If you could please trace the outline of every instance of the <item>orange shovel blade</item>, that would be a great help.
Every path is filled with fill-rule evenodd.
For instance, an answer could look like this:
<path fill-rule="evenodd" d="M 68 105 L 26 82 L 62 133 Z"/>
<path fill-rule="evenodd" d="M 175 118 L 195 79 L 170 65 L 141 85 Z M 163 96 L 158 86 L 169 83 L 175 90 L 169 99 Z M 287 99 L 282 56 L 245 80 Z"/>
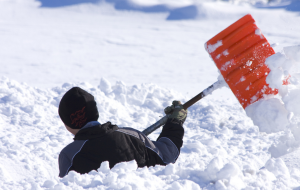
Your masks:
<path fill-rule="evenodd" d="M 244 108 L 264 97 L 262 95 L 277 94 L 279 90 L 270 88 L 266 82 L 266 78 L 270 71 L 266 64 L 264 64 L 266 58 L 276 53 L 275 52 L 261 32 L 259 28 L 256 26 L 255 21 L 250 14 L 248 14 L 237 21 L 205 43 L 206 49 L 214 61 L 217 67 L 220 71 L 228 85 L 239 101 Z"/>

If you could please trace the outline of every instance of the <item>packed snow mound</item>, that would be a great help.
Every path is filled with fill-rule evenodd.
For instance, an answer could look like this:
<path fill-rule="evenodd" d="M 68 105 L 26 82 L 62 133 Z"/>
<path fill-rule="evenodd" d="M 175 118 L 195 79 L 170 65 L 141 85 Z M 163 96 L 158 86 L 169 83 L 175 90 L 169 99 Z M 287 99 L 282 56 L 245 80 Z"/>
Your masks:
<path fill-rule="evenodd" d="M 66 83 L 61 86 L 50 89 L 39 89 L 2 77 L 0 81 L 0 157 L 1 161 L 0 168 L 0 176 L 2 180 L 0 189 L 129 189 L 233 189 L 241 189 L 245 187 L 272 189 L 279 187 L 290 188 L 300 186 L 298 179 L 295 175 L 291 175 L 282 161 L 269 161 L 265 168 L 260 170 L 271 156 L 268 150 L 274 140 L 274 136 L 261 135 L 258 129 L 247 116 L 240 105 L 216 100 L 203 99 L 189 109 L 188 117 L 184 125 L 185 131 L 184 141 L 180 156 L 175 164 L 171 164 L 165 167 L 161 166 L 138 168 L 135 161 L 120 163 L 109 171 L 108 162 L 102 163 L 98 171 L 92 171 L 88 174 L 81 175 L 72 171 L 62 179 L 58 178 L 58 168 L 57 161 L 59 153 L 66 145 L 72 142 L 72 136 L 65 128 L 59 118 L 57 110 L 61 98 L 65 92 L 74 86 L 78 86 L 86 90 L 94 95 L 100 115 L 99 122 L 103 123 L 109 121 L 122 127 L 131 127 L 142 130 L 157 121 L 163 114 L 163 108 L 168 105 L 175 99 L 185 102 L 186 98 L 176 92 L 164 89 L 154 84 L 145 84 L 128 86 L 122 82 L 117 82 L 113 85 L 107 80 L 102 77 L 97 88 L 87 83 L 74 84 Z M 149 136 L 153 141 L 159 135 L 160 129 Z M 277 174 L 284 171 L 284 175 Z M 276 165 L 280 166 L 275 171 Z"/>

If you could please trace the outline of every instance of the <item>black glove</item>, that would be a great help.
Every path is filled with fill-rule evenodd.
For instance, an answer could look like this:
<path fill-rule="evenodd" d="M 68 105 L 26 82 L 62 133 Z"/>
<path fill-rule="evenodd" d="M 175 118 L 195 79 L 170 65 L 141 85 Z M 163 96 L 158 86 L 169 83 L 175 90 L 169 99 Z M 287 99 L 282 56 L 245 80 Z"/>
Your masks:
<path fill-rule="evenodd" d="M 183 109 L 183 107 L 180 101 L 174 100 L 172 103 L 172 105 L 165 108 L 164 111 L 167 115 L 170 114 L 169 118 L 171 119 L 175 119 L 179 120 L 183 124 L 187 116 L 187 110 Z"/>

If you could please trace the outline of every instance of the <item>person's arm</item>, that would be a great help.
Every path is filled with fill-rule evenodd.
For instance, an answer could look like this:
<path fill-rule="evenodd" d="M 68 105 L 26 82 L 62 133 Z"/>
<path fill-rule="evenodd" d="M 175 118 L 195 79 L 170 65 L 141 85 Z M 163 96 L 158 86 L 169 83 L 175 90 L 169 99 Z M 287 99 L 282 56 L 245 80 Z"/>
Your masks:
<path fill-rule="evenodd" d="M 161 133 L 157 139 L 157 141 L 162 138 L 167 138 L 171 140 L 176 146 L 179 152 L 182 145 L 183 143 L 184 129 L 181 122 L 175 118 L 169 118 L 166 124 L 164 125 Z"/>
<path fill-rule="evenodd" d="M 61 178 L 68 174 L 72 167 L 74 158 L 80 151 L 84 145 L 87 141 L 88 140 L 75 140 L 75 141 L 68 145 L 63 149 L 59 155 L 58 163 L 59 165 L 59 177 L 61 177 Z M 80 171 L 74 170 L 76 171 L 80 173 Z"/>
<path fill-rule="evenodd" d="M 157 139 L 156 143 L 157 142 L 160 144 L 164 144 L 165 150 L 167 149 L 167 150 L 171 152 L 167 154 L 171 155 L 174 159 L 173 163 L 175 161 L 179 155 L 183 142 L 184 131 L 183 124 L 187 116 L 187 111 L 183 109 L 182 105 L 181 105 L 180 101 L 173 101 L 172 106 L 168 107 L 164 110 L 166 114 L 170 114 L 169 119 L 168 119 L 166 124 L 164 125 L 161 133 Z M 173 146 L 174 144 L 176 148 Z"/>

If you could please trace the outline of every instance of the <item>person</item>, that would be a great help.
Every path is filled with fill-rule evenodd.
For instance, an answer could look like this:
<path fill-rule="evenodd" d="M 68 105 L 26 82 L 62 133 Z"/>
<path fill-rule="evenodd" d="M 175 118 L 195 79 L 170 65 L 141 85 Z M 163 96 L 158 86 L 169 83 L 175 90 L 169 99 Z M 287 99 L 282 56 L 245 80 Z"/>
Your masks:
<path fill-rule="evenodd" d="M 59 177 L 63 177 L 67 175 L 69 171 L 73 170 L 81 174 L 87 173 L 93 170 L 97 170 L 103 161 L 109 161 L 109 167 L 111 168 L 118 163 L 127 161 L 136 160 L 138 167 L 148 167 L 156 165 L 166 165 L 170 163 L 175 163 L 180 153 L 183 142 L 184 131 L 183 124 L 187 116 L 187 111 L 183 109 L 182 104 L 178 101 L 173 101 L 172 106 L 167 107 L 164 111 L 170 115 L 159 136 L 156 141 L 152 141 L 145 135 L 141 132 L 135 129 L 126 127 L 122 128 L 109 122 L 102 124 L 98 122 L 99 115 L 96 103 L 94 99 L 93 95 L 78 87 L 74 87 L 65 93 L 60 102 L 58 113 L 67 130 L 74 135 L 74 141 L 65 147 L 59 154 Z"/>

